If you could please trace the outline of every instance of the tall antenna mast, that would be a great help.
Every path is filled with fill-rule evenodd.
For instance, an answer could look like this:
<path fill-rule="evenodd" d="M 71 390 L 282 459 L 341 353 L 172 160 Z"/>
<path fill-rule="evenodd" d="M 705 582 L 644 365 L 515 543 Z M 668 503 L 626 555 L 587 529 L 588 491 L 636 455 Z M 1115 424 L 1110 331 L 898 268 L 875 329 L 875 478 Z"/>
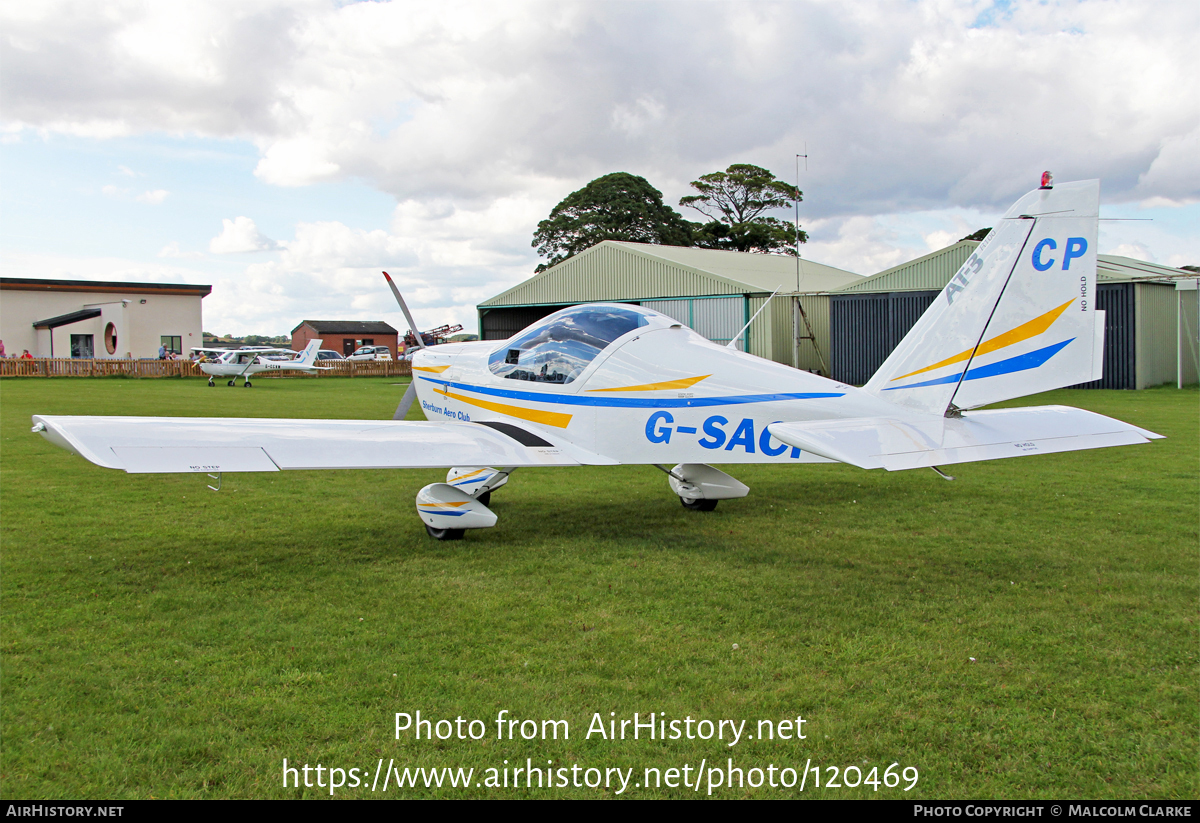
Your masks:
<path fill-rule="evenodd" d="M 800 243 L 799 205 L 800 199 L 798 195 L 795 201 L 796 263 L 796 285 L 794 327 L 795 336 L 794 353 L 794 367 L 799 368 L 799 352 L 801 340 L 810 340 L 817 355 L 821 368 L 822 373 L 829 375 L 830 373 L 819 347 L 816 337 L 800 299 L 801 266 Z M 804 158 L 805 166 L 807 172 L 807 144 L 805 140 L 803 154 L 796 154 L 796 188 L 799 193 L 799 171 L 800 159 Z M 803 324 L 806 334 L 802 335 L 799 327 Z"/>
<path fill-rule="evenodd" d="M 800 285 L 800 247 L 799 220 L 799 196 L 794 202 L 795 210 L 796 250 L 796 289 L 799 293 Z M 795 180 L 796 178 L 796 188 L 799 192 L 799 163 L 802 156 L 805 161 L 805 171 L 807 171 L 807 158 L 808 160 L 806 141 L 804 142 L 804 154 L 797 154 L 795 159 L 796 167 Z"/>

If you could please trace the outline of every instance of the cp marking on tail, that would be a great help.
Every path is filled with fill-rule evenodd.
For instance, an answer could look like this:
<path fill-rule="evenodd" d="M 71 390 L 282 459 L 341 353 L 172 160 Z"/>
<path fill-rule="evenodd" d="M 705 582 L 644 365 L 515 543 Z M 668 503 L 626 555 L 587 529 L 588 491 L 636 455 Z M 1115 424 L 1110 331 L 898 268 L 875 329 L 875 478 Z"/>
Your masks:
<path fill-rule="evenodd" d="M 1056 262 L 1055 257 L 1047 260 L 1042 259 L 1043 252 L 1046 248 L 1052 251 L 1057 249 L 1057 243 L 1052 238 L 1045 238 L 1035 245 L 1031 258 L 1034 269 L 1040 272 L 1049 270 Z M 1086 239 L 1082 237 L 1072 237 L 1067 239 L 1063 257 L 1062 270 L 1069 270 L 1070 262 L 1074 259 L 1081 257 L 1086 253 L 1088 246 Z"/>

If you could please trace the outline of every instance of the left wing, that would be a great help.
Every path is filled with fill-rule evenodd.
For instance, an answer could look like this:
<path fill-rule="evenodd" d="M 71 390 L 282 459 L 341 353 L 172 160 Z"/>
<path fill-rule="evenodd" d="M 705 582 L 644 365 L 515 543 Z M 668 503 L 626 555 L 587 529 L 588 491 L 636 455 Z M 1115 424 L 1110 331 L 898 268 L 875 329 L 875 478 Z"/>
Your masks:
<path fill-rule="evenodd" d="M 98 465 L 133 473 L 239 472 L 320 469 L 418 468 L 495 465 L 518 467 L 549 466 L 611 465 L 617 462 L 579 448 L 552 435 L 536 434 L 509 423 L 354 420 L 312 420 L 63 416 L 35 415 L 33 431 Z"/>

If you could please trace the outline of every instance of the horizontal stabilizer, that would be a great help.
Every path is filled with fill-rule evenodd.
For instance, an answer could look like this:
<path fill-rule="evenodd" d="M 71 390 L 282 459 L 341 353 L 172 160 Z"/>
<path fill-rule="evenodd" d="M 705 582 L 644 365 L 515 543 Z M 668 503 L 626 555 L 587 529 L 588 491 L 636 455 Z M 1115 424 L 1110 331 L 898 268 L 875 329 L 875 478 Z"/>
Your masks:
<path fill-rule="evenodd" d="M 564 442 L 554 442 L 509 424 L 363 420 L 306 420 L 57 416 L 36 415 L 34 429 L 52 442 L 102 466 L 137 473 L 272 471 L 306 469 L 439 468 L 467 465 L 498 465 L 510 467 L 604 465 L 616 462 Z"/>
<path fill-rule="evenodd" d="M 884 418 L 864 418 L 803 423 L 771 423 L 770 434 L 782 442 L 834 460 L 866 469 L 884 468 L 890 471 L 1047 453 L 1062 452 L 1143 443 L 1162 436 L 1096 413 L 1063 406 L 1047 406 L 970 412 L 957 419 L 930 416 L 904 419 Z"/>

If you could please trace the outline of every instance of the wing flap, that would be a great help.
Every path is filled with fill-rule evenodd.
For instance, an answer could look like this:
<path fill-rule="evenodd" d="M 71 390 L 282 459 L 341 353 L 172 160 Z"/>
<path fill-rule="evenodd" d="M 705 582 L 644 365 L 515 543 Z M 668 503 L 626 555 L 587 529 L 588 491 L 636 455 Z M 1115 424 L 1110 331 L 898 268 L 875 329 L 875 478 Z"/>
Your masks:
<path fill-rule="evenodd" d="M 236 472 L 266 472 L 279 471 L 279 468 L 261 448 L 247 447 L 232 448 L 210 447 L 113 447 L 112 451 L 121 462 L 128 473 Z"/>
<path fill-rule="evenodd" d="M 868 418 L 810 423 L 774 423 L 769 428 L 772 435 L 786 444 L 865 469 L 884 468 L 891 471 L 1046 453 L 1053 453 L 1143 443 L 1162 436 L 1093 412 L 1062 406 L 1048 406 L 971 412 L 958 419 L 926 417 L 908 419 Z"/>
<path fill-rule="evenodd" d="M 611 464 L 615 461 L 587 452 L 545 433 L 531 441 L 542 445 L 526 446 L 511 434 L 477 423 L 361 420 L 292 420 L 205 418 L 64 417 L 35 415 L 35 430 L 57 445 L 79 454 L 97 465 L 134 472 L 263 471 L 317 469 L 444 468 L 465 465 L 499 465 L 517 467 Z"/>

